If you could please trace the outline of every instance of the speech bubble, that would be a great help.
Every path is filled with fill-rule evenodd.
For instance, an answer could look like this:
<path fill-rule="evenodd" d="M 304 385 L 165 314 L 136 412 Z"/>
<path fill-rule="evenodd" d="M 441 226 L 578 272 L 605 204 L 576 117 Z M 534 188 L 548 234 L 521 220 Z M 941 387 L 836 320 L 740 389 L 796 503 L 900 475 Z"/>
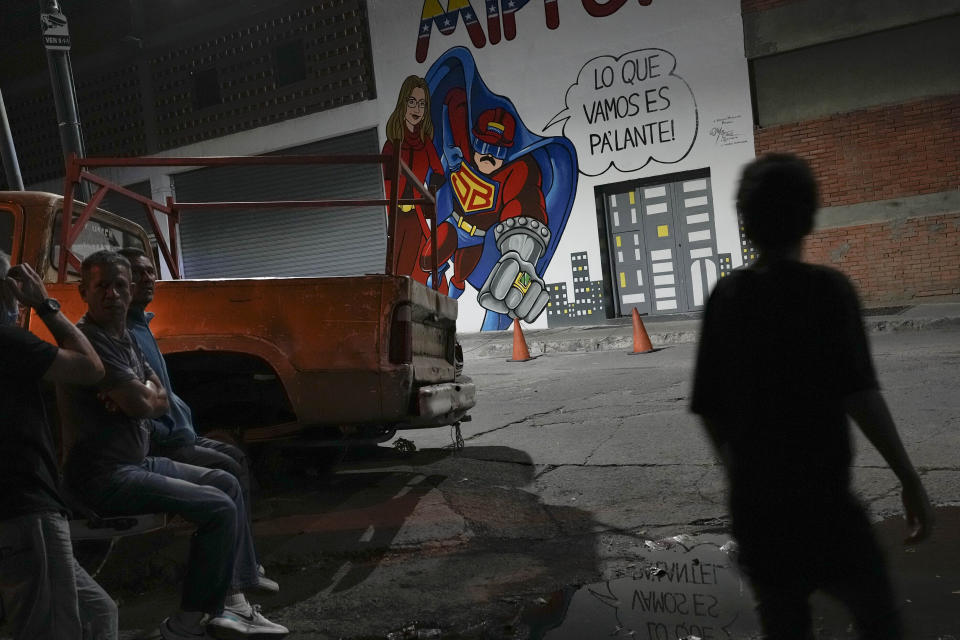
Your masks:
<path fill-rule="evenodd" d="M 684 79 L 674 73 L 677 65 L 676 57 L 668 51 L 657 48 L 646 48 L 626 53 L 618 57 L 602 56 L 591 59 L 581 68 L 576 81 L 566 92 L 565 109 L 552 118 L 544 129 L 563 121 L 563 133 L 577 148 L 580 173 L 592 176 L 601 175 L 612 166 L 623 172 L 637 171 L 652 161 L 667 164 L 679 162 L 689 154 L 697 135 L 699 122 L 696 100 L 690 87 Z"/>

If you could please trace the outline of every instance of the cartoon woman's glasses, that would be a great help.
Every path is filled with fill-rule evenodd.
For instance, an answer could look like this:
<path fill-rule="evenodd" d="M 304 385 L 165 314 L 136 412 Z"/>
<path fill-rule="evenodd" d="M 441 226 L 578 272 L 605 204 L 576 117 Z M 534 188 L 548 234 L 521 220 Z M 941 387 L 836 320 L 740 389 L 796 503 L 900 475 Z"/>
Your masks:
<path fill-rule="evenodd" d="M 414 108 L 418 107 L 421 109 L 425 109 L 426 105 L 426 101 L 422 99 L 418 100 L 413 97 L 409 97 L 406 104 L 408 108 Z"/>

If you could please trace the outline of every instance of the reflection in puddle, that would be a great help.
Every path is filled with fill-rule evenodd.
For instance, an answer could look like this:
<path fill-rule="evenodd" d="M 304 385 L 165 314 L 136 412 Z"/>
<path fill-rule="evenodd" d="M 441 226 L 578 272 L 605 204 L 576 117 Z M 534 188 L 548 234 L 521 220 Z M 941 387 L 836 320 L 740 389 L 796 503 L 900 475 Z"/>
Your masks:
<path fill-rule="evenodd" d="M 678 536 L 657 542 L 648 541 L 641 561 L 635 566 L 633 575 L 558 593 L 540 610 L 530 612 L 525 620 L 531 629 L 530 638 L 549 640 L 609 637 L 634 638 L 638 640 L 677 640 L 693 636 L 705 640 L 732 638 L 748 638 L 758 632 L 749 590 L 733 563 L 735 548 L 726 536 L 706 535 Z"/>
<path fill-rule="evenodd" d="M 553 594 L 543 605 L 525 612 L 523 621 L 529 628 L 529 640 L 581 640 L 599 638 L 631 638 L 637 640 L 716 640 L 760 638 L 760 632 L 748 583 L 735 567 L 735 550 L 726 545 L 730 538 L 714 534 L 692 536 L 678 536 L 657 542 L 649 541 L 629 576 L 601 583 L 566 588 Z M 890 572 L 903 606 L 906 640 L 960 640 L 960 507 L 937 508 L 934 536 L 917 547 L 904 548 L 901 543 L 906 531 L 902 517 L 882 521 L 874 529 L 888 558 Z M 812 600 L 814 624 L 819 640 L 845 640 L 855 638 L 848 616 L 839 605 L 818 594 Z"/>

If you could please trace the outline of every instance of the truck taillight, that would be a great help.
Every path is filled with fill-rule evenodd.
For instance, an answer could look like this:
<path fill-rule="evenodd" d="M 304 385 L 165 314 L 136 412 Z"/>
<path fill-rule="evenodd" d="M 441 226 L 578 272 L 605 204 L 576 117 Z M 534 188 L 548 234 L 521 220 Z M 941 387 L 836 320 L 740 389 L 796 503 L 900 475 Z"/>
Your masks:
<path fill-rule="evenodd" d="M 394 311 L 390 337 L 390 362 L 397 364 L 410 364 L 413 360 L 413 327 L 411 305 L 405 304 L 397 307 Z"/>

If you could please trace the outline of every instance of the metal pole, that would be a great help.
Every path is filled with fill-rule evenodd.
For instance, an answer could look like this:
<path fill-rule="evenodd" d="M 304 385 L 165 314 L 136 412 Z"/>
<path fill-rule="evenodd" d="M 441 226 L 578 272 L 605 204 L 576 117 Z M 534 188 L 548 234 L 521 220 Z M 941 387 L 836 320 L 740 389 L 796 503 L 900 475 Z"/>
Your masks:
<path fill-rule="evenodd" d="M 10 189 L 22 191 L 24 188 L 16 151 L 2 95 L 0 91 L 0 157 L 5 170 L 6 178 L 7 183 Z"/>
<path fill-rule="evenodd" d="M 72 71 L 72 67 L 69 50 L 54 49 L 45 45 L 48 64 L 63 154 L 65 160 L 72 152 L 81 158 L 85 157 L 84 147 Z M 57 0 L 39 0 L 41 13 L 50 14 L 62 14 Z M 89 191 L 87 185 L 80 183 L 80 197 L 84 200 L 89 200 Z"/>

